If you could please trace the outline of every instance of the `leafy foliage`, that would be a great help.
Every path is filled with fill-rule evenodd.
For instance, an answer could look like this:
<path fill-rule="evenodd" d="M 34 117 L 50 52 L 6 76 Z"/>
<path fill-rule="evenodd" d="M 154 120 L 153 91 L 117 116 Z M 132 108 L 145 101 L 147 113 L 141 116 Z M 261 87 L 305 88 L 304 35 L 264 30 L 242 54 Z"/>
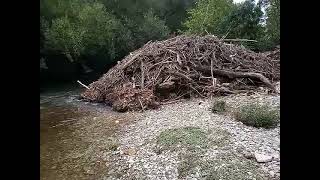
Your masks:
<path fill-rule="evenodd" d="M 197 0 L 164 0 L 158 1 L 160 0 L 151 0 L 147 1 L 150 2 L 150 6 L 155 10 L 155 14 L 156 14 L 162 19 L 166 22 L 166 24 L 171 30 L 172 31 L 177 31 L 177 30 L 182 28 L 182 24 L 186 19 L 188 15 L 187 10 L 193 7 L 196 1 Z"/>
<path fill-rule="evenodd" d="M 257 6 L 252 0 L 237 4 L 233 4 L 233 0 L 134 0 L 66 0 L 62 1 L 58 0 L 40 0 L 40 58 L 44 57 L 49 60 L 46 56 L 57 53 L 66 55 L 70 61 L 83 62 L 94 59 L 99 59 L 100 64 L 110 64 L 122 58 L 130 52 L 140 47 L 147 42 L 151 40 L 160 40 L 169 37 L 170 33 L 182 30 L 185 33 L 204 35 L 208 33 L 217 35 L 222 37 L 226 35 L 227 38 L 241 38 L 258 40 L 260 42 L 253 44 L 243 44 L 253 49 L 267 50 L 280 43 L 280 0 L 260 0 Z M 266 8 L 267 16 L 268 16 L 266 26 L 261 24 L 261 19 L 263 16 L 261 9 L 262 6 Z"/>
<path fill-rule="evenodd" d="M 79 57 L 99 55 L 104 54 L 105 59 L 113 61 L 122 57 L 132 50 L 142 45 L 149 40 L 163 39 L 169 34 L 169 30 L 165 25 L 164 21 L 155 16 L 153 12 L 149 11 L 139 18 L 133 19 L 136 16 L 128 17 L 123 17 L 123 19 L 117 19 L 117 16 L 110 13 L 104 4 L 97 2 L 91 3 L 79 0 L 70 0 L 63 2 L 57 3 L 53 0 L 49 0 L 43 7 L 50 7 L 48 12 L 44 13 L 44 17 L 47 19 L 53 18 L 50 25 L 45 29 L 44 33 L 46 49 L 48 49 L 65 54 L 71 61 L 79 60 Z M 126 15 L 131 15 L 131 10 Z"/>
<path fill-rule="evenodd" d="M 184 24 L 187 33 L 198 34 L 202 35 L 208 33 L 216 34 L 219 30 L 219 25 L 224 17 L 228 15 L 234 7 L 232 0 L 200 0 L 196 3 L 196 7 L 190 10 L 189 13 L 190 17 L 188 19 Z"/>
<path fill-rule="evenodd" d="M 63 52 L 69 59 L 70 61 L 74 61 L 73 57 L 71 56 L 77 57 L 75 58 L 79 57 L 84 50 L 84 45 L 83 41 L 85 32 L 84 29 L 80 29 L 76 27 L 74 23 L 70 22 L 70 20 L 66 17 L 62 17 L 64 18 L 59 18 L 52 21 L 52 24 L 50 28 L 45 32 L 46 40 L 46 44 L 48 48 L 54 50 Z"/>
<path fill-rule="evenodd" d="M 270 0 L 270 5 L 267 9 L 267 17 L 268 15 L 267 24 L 267 32 L 270 37 L 270 39 L 273 43 L 277 45 L 280 44 L 280 0 Z"/>
<path fill-rule="evenodd" d="M 219 31 L 221 35 L 226 34 L 227 34 L 227 37 L 232 38 L 255 39 L 259 39 L 261 36 L 263 32 L 263 28 L 261 24 L 260 25 L 263 13 L 260 7 L 255 5 L 254 1 L 252 0 L 248 0 L 244 2 L 236 5 L 228 16 L 224 17 L 220 25 L 219 26 Z"/>

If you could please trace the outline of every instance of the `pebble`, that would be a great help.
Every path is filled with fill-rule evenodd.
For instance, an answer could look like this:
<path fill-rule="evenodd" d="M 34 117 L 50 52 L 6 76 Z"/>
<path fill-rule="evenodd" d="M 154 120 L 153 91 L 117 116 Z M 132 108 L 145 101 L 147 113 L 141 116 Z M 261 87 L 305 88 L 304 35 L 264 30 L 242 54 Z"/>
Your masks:
<path fill-rule="evenodd" d="M 270 177 L 274 177 L 275 176 L 275 172 L 271 171 L 268 173 L 272 176 Z"/>
<path fill-rule="evenodd" d="M 248 152 L 244 152 L 243 154 L 245 158 L 250 159 L 254 158 L 254 155 L 252 153 Z"/>
<path fill-rule="evenodd" d="M 277 149 L 280 143 L 279 138 L 280 127 L 266 130 L 247 126 L 234 120 L 231 116 L 222 116 L 213 114 L 208 110 L 211 104 L 209 99 L 203 100 L 196 99 L 163 106 L 156 110 L 152 110 L 136 115 L 134 123 L 124 126 L 118 138 L 122 145 L 120 149 L 128 149 L 124 147 L 129 147 L 133 149 L 139 149 L 139 151 L 133 150 L 132 152 L 124 150 L 120 152 L 127 156 L 116 156 L 119 164 L 112 168 L 117 169 L 119 165 L 119 172 L 125 168 L 125 165 L 129 165 L 131 171 L 136 171 L 135 176 L 143 178 L 150 176 L 154 179 L 161 179 L 160 174 L 168 174 L 170 171 L 170 179 L 178 179 L 178 166 L 180 162 L 179 157 L 182 148 L 178 148 L 174 151 L 164 151 L 160 154 L 156 154 L 154 150 L 155 145 L 154 141 L 160 133 L 167 129 L 171 129 L 190 126 L 199 127 L 206 130 L 222 129 L 230 134 L 229 143 L 223 147 L 218 146 L 215 149 L 213 144 L 211 150 L 204 153 L 202 158 L 209 159 L 213 159 L 222 154 L 229 153 L 235 149 L 244 149 L 236 153 L 237 157 L 240 156 L 260 162 L 259 166 L 267 173 L 275 173 L 279 172 L 280 166 L 277 161 L 273 161 L 278 153 Z M 232 108 L 236 108 L 244 104 L 249 104 L 256 101 L 269 103 L 273 106 L 280 105 L 280 96 L 260 95 L 257 92 L 252 99 L 244 95 L 234 95 L 221 98 Z M 130 174 L 119 179 L 131 179 Z M 129 117 L 134 115 L 128 112 Z M 199 176 L 203 175 L 200 169 Z M 213 149 L 218 151 L 213 154 Z M 195 178 L 193 175 L 188 178 Z M 125 158 L 123 162 L 120 158 Z M 261 162 L 270 162 L 266 164 Z M 256 154 L 252 152 L 260 152 Z M 223 166 L 222 162 L 219 166 Z"/>
<path fill-rule="evenodd" d="M 274 154 L 273 156 L 273 160 L 276 161 L 280 161 L 280 155 L 278 154 Z"/>
<path fill-rule="evenodd" d="M 83 168 L 86 174 L 90 174 L 90 175 L 94 174 L 94 171 L 89 167 L 85 167 Z"/>

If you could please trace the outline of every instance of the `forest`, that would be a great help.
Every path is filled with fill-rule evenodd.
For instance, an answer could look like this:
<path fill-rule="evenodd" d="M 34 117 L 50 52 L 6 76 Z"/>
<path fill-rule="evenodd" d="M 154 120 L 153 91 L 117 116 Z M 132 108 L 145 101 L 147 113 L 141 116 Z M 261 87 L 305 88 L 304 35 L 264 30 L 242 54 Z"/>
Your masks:
<path fill-rule="evenodd" d="M 241 42 L 243 46 L 254 51 L 259 52 L 270 50 L 280 45 L 280 0 L 247 0 L 237 3 L 229 0 L 108 0 L 40 0 L 40 73 L 41 85 L 54 82 L 68 82 L 80 79 L 88 83 L 100 76 L 131 52 L 141 47 L 148 42 L 167 39 L 181 34 L 192 35 L 203 35 L 212 34 L 220 38 L 254 40 Z"/>

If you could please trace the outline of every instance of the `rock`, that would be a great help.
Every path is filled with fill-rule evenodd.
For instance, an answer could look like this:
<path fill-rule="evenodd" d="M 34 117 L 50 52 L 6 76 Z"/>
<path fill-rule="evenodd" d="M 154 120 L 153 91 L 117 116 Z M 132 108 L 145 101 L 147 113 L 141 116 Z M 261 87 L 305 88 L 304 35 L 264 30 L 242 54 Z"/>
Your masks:
<path fill-rule="evenodd" d="M 118 124 L 119 122 L 120 121 L 116 120 L 115 123 Z"/>
<path fill-rule="evenodd" d="M 129 148 L 127 149 L 126 149 L 120 152 L 120 154 L 128 155 L 131 156 L 136 154 L 136 150 L 133 148 Z"/>
<path fill-rule="evenodd" d="M 252 153 L 248 152 L 243 152 L 243 156 L 248 159 L 250 159 L 254 158 L 254 155 Z"/>
<path fill-rule="evenodd" d="M 273 177 L 275 176 L 275 172 L 271 171 L 269 171 L 270 176 Z"/>
<path fill-rule="evenodd" d="M 264 163 L 272 161 L 273 157 L 271 156 L 266 155 L 257 153 L 254 154 L 256 155 L 254 155 L 257 162 L 260 163 Z"/>
<path fill-rule="evenodd" d="M 274 154 L 273 156 L 273 160 L 276 161 L 280 161 L 280 155 L 278 154 Z"/>
<path fill-rule="evenodd" d="M 94 174 L 93 168 L 92 170 L 90 167 L 84 167 L 83 170 L 84 170 L 86 174 L 90 174 L 90 175 Z"/>

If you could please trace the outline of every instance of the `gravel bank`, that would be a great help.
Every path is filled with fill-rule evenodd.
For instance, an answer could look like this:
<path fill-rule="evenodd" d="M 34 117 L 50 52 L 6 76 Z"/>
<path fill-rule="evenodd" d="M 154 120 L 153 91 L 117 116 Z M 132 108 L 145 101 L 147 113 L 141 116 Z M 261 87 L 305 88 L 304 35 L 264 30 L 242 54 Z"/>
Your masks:
<path fill-rule="evenodd" d="M 207 172 L 213 172 L 223 179 L 280 179 L 280 125 L 273 129 L 268 129 L 249 127 L 239 122 L 235 121 L 233 117 L 229 115 L 221 115 L 213 114 L 209 109 L 212 101 L 205 99 L 194 99 L 163 106 L 156 110 L 152 110 L 141 113 L 126 113 L 133 116 L 134 122 L 126 126 L 120 131 L 117 134 L 120 144 L 119 148 L 115 151 L 105 156 L 109 164 L 109 171 L 104 179 L 210 179 Z M 224 141 L 224 143 L 213 145 L 198 153 L 200 161 L 200 163 L 193 165 L 188 174 L 184 177 L 179 176 L 179 169 L 182 163 L 181 155 L 191 155 L 183 147 L 174 151 L 165 151 L 161 153 L 157 153 L 156 149 L 157 147 L 156 138 L 165 130 L 192 126 L 201 128 L 205 132 L 211 133 L 211 137 Z M 275 108 L 279 108 L 280 102 L 280 96 L 253 93 L 252 95 L 242 94 L 218 98 L 226 101 L 227 105 L 230 109 L 234 109 L 244 104 L 256 102 L 268 104 Z M 253 156 L 260 154 L 271 157 L 271 161 L 264 163 L 258 163 Z"/>

